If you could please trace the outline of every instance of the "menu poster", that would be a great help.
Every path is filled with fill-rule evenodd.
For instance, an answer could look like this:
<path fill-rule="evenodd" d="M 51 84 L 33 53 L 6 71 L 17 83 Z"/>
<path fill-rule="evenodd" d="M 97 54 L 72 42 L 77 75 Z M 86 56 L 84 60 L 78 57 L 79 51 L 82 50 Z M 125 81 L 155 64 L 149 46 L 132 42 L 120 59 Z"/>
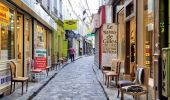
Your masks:
<path fill-rule="evenodd" d="M 35 60 L 34 65 L 34 69 L 38 69 L 45 70 L 47 65 L 47 61 L 45 60 L 47 60 L 46 55 L 46 49 L 36 49 L 35 52 L 35 58 L 34 62 Z"/>
<path fill-rule="evenodd" d="M 102 30 L 102 36 L 103 34 L 102 43 L 102 66 L 111 66 L 112 62 L 112 59 L 117 59 L 117 25 L 113 23 L 109 23 L 111 24 L 104 24 Z"/>

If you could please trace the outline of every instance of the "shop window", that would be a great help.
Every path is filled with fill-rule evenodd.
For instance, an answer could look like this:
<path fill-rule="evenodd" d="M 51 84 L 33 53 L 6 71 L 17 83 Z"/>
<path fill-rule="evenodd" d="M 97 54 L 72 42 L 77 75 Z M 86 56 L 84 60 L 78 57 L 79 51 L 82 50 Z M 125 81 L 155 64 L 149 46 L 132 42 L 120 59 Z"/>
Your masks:
<path fill-rule="evenodd" d="M 15 59 L 15 40 L 14 25 L 14 12 L 15 11 L 11 10 L 5 6 L 4 5 L 0 5 L 1 6 L 6 7 L 3 10 L 3 11 L 1 11 L 0 20 L 1 20 L 0 25 L 0 52 L 1 50 L 0 56 L 0 60 L 6 60 Z M 6 15 L 5 17 L 2 15 Z M 2 10 L 3 9 L 0 9 L 1 10 Z"/>
<path fill-rule="evenodd" d="M 131 3 L 126 7 L 126 17 L 130 16 L 133 12 L 134 14 L 134 5 L 135 4 Z"/>
<path fill-rule="evenodd" d="M 147 67 L 150 67 L 150 77 L 153 78 L 153 70 L 152 59 L 152 55 L 154 52 L 153 53 L 154 47 L 154 40 L 153 42 L 154 38 L 153 39 L 154 35 L 154 0 L 144 0 L 144 17 L 143 15 L 144 21 L 144 32 L 145 36 L 144 34 L 145 38 L 145 63 Z"/>

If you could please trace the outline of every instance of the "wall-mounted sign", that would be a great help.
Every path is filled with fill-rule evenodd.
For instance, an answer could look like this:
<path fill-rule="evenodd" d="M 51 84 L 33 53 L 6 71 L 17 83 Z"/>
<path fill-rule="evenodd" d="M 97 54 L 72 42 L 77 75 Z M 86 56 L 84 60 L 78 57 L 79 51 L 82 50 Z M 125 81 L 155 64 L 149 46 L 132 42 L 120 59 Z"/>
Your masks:
<path fill-rule="evenodd" d="M 94 37 L 96 35 L 94 34 L 90 33 L 85 35 L 88 37 Z"/>
<path fill-rule="evenodd" d="M 64 20 L 64 29 L 67 30 L 77 30 L 77 21 L 79 20 Z"/>
<path fill-rule="evenodd" d="M 109 24 L 104 24 L 102 30 L 103 39 L 102 40 L 102 66 L 110 66 L 112 62 L 112 59 L 117 59 L 117 25 L 113 23 Z"/>
<path fill-rule="evenodd" d="M 45 70 L 47 65 L 46 59 L 47 61 L 46 52 L 47 54 L 46 49 L 36 49 L 35 52 L 34 66 L 34 69 L 38 69 Z"/>
<path fill-rule="evenodd" d="M 9 8 L 3 4 L 1 2 L 0 4 L 0 24 L 7 25 L 9 25 L 9 19 L 10 21 L 9 14 Z"/>
<path fill-rule="evenodd" d="M 163 48 L 162 51 L 162 95 L 166 97 L 170 97 L 170 48 Z"/>
<path fill-rule="evenodd" d="M 1 70 L 0 73 L 0 89 L 4 88 L 10 85 L 11 81 L 11 75 L 10 68 L 5 68 L 8 66 L 6 64 L 2 64 L 0 65 L 1 67 L 0 66 L 1 69 L 5 69 L 6 70 Z"/>

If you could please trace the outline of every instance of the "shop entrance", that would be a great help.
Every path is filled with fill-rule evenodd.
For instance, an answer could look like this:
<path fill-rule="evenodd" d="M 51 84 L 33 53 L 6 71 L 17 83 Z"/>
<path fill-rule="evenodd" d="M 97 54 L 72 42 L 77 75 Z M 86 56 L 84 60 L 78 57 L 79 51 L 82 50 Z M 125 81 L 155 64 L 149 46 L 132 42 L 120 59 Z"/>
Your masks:
<path fill-rule="evenodd" d="M 17 74 L 19 76 L 28 76 L 28 75 L 30 72 L 30 68 L 31 54 L 32 56 L 31 51 L 31 30 L 32 32 L 31 27 L 31 18 L 23 15 L 24 14 L 18 13 L 17 14 L 17 59 L 18 57 L 17 61 L 18 59 Z"/>
<path fill-rule="evenodd" d="M 32 34 L 31 36 L 32 29 L 31 24 L 31 18 L 28 16 L 24 16 L 24 76 L 30 76 L 31 62 L 32 54 L 31 49 L 32 51 L 32 45 L 31 47 L 32 43 L 32 36 L 31 38 Z"/>
<path fill-rule="evenodd" d="M 17 59 L 18 57 L 17 61 L 18 59 L 17 71 L 17 75 L 20 76 L 24 76 L 23 70 L 24 72 L 24 70 L 22 66 L 23 64 L 23 59 L 22 61 L 23 57 L 23 14 L 17 13 Z"/>
<path fill-rule="evenodd" d="M 136 63 L 136 30 L 135 17 L 133 17 L 128 21 L 126 23 L 126 51 L 125 66 L 125 73 L 129 74 L 130 73 L 132 69 L 131 68 L 132 64 Z"/>

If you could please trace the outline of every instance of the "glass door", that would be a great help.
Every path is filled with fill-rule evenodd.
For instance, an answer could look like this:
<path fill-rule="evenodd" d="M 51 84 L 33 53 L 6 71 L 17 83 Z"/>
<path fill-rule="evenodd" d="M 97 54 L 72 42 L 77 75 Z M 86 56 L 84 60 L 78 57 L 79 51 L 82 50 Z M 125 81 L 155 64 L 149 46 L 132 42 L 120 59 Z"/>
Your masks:
<path fill-rule="evenodd" d="M 17 13 L 17 56 L 18 60 L 17 58 L 18 61 L 18 65 L 16 71 L 17 69 L 17 76 L 24 76 L 23 70 L 24 70 L 22 66 L 23 64 L 22 60 L 23 62 L 22 58 L 23 60 L 23 15 L 19 13 Z"/>
<path fill-rule="evenodd" d="M 31 18 L 26 16 L 24 16 L 24 68 L 25 68 L 24 72 L 24 76 L 28 76 L 29 78 L 30 74 L 31 65 L 32 51 L 31 53 L 32 48 L 31 44 L 32 42 L 31 35 L 32 37 L 31 32 L 32 32 L 31 23 Z"/>

